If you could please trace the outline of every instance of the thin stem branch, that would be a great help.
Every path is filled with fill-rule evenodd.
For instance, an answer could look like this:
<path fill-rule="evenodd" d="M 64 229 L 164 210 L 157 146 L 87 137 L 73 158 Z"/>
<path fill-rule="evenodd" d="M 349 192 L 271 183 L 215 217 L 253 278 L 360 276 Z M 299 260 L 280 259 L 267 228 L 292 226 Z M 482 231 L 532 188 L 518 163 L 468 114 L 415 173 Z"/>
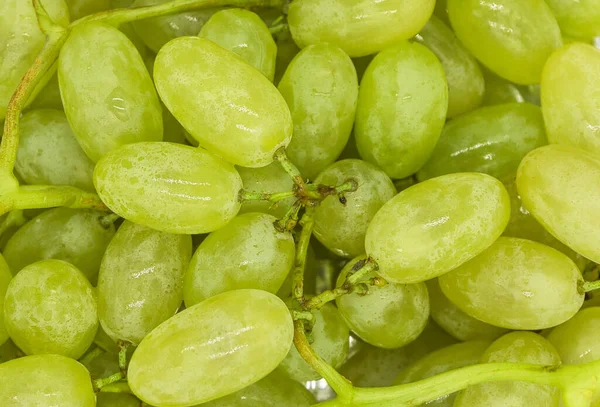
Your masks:
<path fill-rule="evenodd" d="M 101 355 L 106 352 L 102 349 L 103 348 L 97 347 L 87 353 L 80 359 L 79 360 L 80 364 L 87 365 L 91 362 L 97 357 Z"/>
<path fill-rule="evenodd" d="M 105 378 L 100 379 L 96 379 L 92 381 L 93 388 L 94 388 L 96 392 L 100 391 L 104 387 L 109 385 L 120 381 L 125 378 L 121 372 L 119 372 Z"/>
<path fill-rule="evenodd" d="M 583 289 L 585 292 L 589 292 L 598 289 L 600 289 L 600 280 L 595 280 L 597 281 L 588 282 L 584 282 L 583 285 Z"/>
<path fill-rule="evenodd" d="M 57 207 L 61 206 L 64 207 L 88 209 L 111 212 L 100 199 L 97 194 L 93 193 L 69 186 L 53 186 L 39 185 L 37 186 L 21 186 L 17 192 L 11 196 L 12 204 L 13 209 L 37 209 Z"/>
<path fill-rule="evenodd" d="M 123 377 L 126 377 L 127 373 L 127 351 L 130 345 L 130 343 L 123 341 L 119 341 L 117 345 L 118 345 L 119 351 L 118 355 L 118 359 L 120 371 Z"/>
<path fill-rule="evenodd" d="M 295 266 L 293 271 L 292 288 L 292 297 L 302 305 L 304 302 L 304 277 L 306 265 L 306 258 L 314 224 L 313 209 L 308 207 L 301 220 L 300 223 L 302 230 L 297 243 L 296 250 Z"/>
<path fill-rule="evenodd" d="M 273 203 L 276 203 L 282 200 L 295 196 L 295 191 L 288 191 L 276 193 L 271 193 L 249 192 L 241 189 L 239 196 L 239 201 L 243 202 L 246 201 L 253 201 L 258 200 L 269 201 Z"/>
<path fill-rule="evenodd" d="M 298 216 L 299 212 L 303 205 L 301 200 L 296 200 L 292 206 L 287 210 L 285 215 L 280 219 L 275 222 L 275 228 L 281 232 L 290 231 L 294 229 L 298 222 Z"/>

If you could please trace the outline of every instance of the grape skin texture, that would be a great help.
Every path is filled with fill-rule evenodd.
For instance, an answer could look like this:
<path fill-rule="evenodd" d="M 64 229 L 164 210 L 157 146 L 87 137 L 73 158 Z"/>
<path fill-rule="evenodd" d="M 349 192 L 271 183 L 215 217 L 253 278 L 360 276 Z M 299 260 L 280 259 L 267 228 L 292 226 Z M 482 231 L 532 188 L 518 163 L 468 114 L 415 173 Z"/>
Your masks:
<path fill-rule="evenodd" d="M 129 366 L 128 381 L 133 393 L 147 403 L 156 405 L 185 406 L 206 402 L 232 393 L 258 381 L 276 368 L 290 350 L 293 337 L 293 323 L 287 306 L 276 296 L 265 291 L 245 289 L 226 292 L 210 298 L 179 313 L 153 330 L 140 344 L 134 353 Z"/>
<path fill-rule="evenodd" d="M 243 183 L 243 188 L 245 192 L 266 193 L 271 193 L 287 191 L 292 191 L 294 186 L 293 181 L 278 162 L 274 162 L 264 167 L 258 168 L 236 167 Z M 279 218 L 283 217 L 295 200 L 294 196 L 280 201 L 275 205 L 268 201 L 258 200 L 243 201 L 241 207 L 239 214 L 245 213 L 258 212 L 267 213 Z"/>
<path fill-rule="evenodd" d="M 546 2 L 552 10 L 564 35 L 588 41 L 594 37 L 600 36 L 600 0 L 580 0 L 576 1 L 568 0 L 546 0 Z"/>
<path fill-rule="evenodd" d="M 0 346 L 4 344 L 9 339 L 9 335 L 4 322 L 4 307 L 5 295 L 12 277 L 10 270 L 3 256 L 0 253 Z M 0 363 L 2 363 L 1 357 L 0 359 Z"/>
<path fill-rule="evenodd" d="M 547 338 L 556 348 L 563 363 L 567 365 L 576 365 L 591 362 L 600 359 L 600 344 L 597 339 L 598 325 L 600 322 L 600 307 L 590 307 L 581 310 L 571 319 L 553 329 L 550 333 Z"/>

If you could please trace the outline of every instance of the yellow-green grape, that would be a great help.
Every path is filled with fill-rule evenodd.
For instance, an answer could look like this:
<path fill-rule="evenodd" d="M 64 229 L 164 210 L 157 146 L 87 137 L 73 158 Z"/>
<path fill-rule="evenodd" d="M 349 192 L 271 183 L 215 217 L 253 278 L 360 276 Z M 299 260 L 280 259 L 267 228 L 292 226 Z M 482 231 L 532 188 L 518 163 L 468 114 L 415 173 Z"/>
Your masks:
<path fill-rule="evenodd" d="M 156 58 L 154 72 L 155 83 L 162 100 L 174 116 L 199 143 L 203 147 L 234 164 L 249 167 L 262 167 L 271 163 L 276 150 L 289 144 L 292 131 L 292 121 L 290 112 L 282 96 L 268 79 L 238 56 L 207 39 L 195 37 L 181 37 L 173 40 L 162 48 Z"/>
<path fill-rule="evenodd" d="M 54 74 L 47 83 L 37 95 L 34 99 L 29 106 L 29 108 L 34 109 L 53 109 L 62 110 L 63 106 L 58 82 L 58 78 L 56 74 Z"/>
<path fill-rule="evenodd" d="M 0 253 L 0 345 L 4 344 L 9 338 L 9 335 L 4 323 L 4 301 L 5 295 L 12 277 L 10 269 L 3 256 Z"/>
<path fill-rule="evenodd" d="M 274 84 L 278 84 L 283 76 L 289 65 L 293 59 L 300 51 L 300 49 L 294 41 L 288 29 L 274 35 L 276 41 L 277 49 Z"/>
<path fill-rule="evenodd" d="M 82 356 L 92 343 L 98 327 L 98 321 L 96 300 L 91 284 L 76 267 L 64 261 L 51 259 L 39 261 L 24 268 L 12 280 L 7 289 L 4 305 L 4 320 L 8 333 L 17 346 L 27 354 L 41 354 L 50 353 L 63 355 L 77 359 Z"/>
<path fill-rule="evenodd" d="M 85 367 L 75 360 L 63 356 L 47 354 L 22 357 L 0 365 L 0 404 L 4 407 L 45 407 L 49 406 L 72 407 L 96 407 L 96 400 L 89 374 Z"/>
<path fill-rule="evenodd" d="M 549 58 L 542 75 L 542 109 L 550 143 L 566 144 L 586 150 L 598 157 L 600 153 L 600 100 L 593 96 L 600 93 L 600 84 L 598 80 L 600 76 L 600 51 L 591 45 L 580 43 L 574 43 L 564 47 L 555 53 Z"/>
<path fill-rule="evenodd" d="M 361 295 L 356 292 L 337 298 L 336 303 L 340 312 L 353 332 L 366 342 L 378 347 L 390 349 L 402 347 L 415 340 L 423 332 L 429 317 L 429 303 L 427 289 L 424 283 L 410 284 L 399 284 L 389 282 L 381 287 L 373 286 L 369 288 L 369 295 Z M 359 256 L 348 263 L 341 272 L 337 280 L 336 286 L 340 287 L 345 281 L 347 275 L 357 262 L 364 260 L 367 256 Z M 376 273 L 370 273 L 369 277 L 376 277 Z"/>
<path fill-rule="evenodd" d="M 539 243 L 523 239 L 505 237 L 501 237 L 490 247 L 476 257 L 439 278 L 440 287 L 447 298 L 466 313 L 480 320 L 496 326 L 518 330 L 530 330 L 543 329 L 558 325 L 575 315 L 583 303 L 584 295 L 577 290 L 583 282 L 579 269 L 573 261 L 559 251 Z"/>
<path fill-rule="evenodd" d="M 482 106 L 488 106 L 515 102 L 517 103 L 521 103 L 525 101 L 525 99 L 519 88 L 514 84 L 504 79 L 489 71 L 488 69 L 482 68 L 485 81 L 485 91 Z"/>
<path fill-rule="evenodd" d="M 523 160 L 519 168 L 516 180 L 518 191 L 524 204 L 537 220 L 560 241 L 578 253 L 595 262 L 600 262 L 600 246 L 596 243 L 600 241 L 600 219 L 597 215 L 600 211 L 600 192 L 597 187 L 600 183 L 600 160 L 585 151 L 562 145 L 550 145 L 533 150 Z"/>
<path fill-rule="evenodd" d="M 457 339 L 462 341 L 477 340 L 494 340 L 508 331 L 502 328 L 491 325 L 474 318 L 462 311 L 447 298 L 441 290 L 437 279 L 433 279 L 426 282 L 428 290 L 429 296 L 431 316 L 434 321 L 447 332 Z"/>
<path fill-rule="evenodd" d="M 365 252 L 365 235 L 369 224 L 379 209 L 396 194 L 396 189 L 387 175 L 377 167 L 363 161 L 354 159 L 349 159 L 336 162 L 323 171 L 315 180 L 315 184 L 334 185 L 339 185 L 351 179 L 358 184 L 356 191 L 345 194 L 346 203 L 342 204 L 336 195 L 326 197 L 316 208 L 314 214 L 314 234 L 321 243 L 338 256 L 353 258 Z"/>
<path fill-rule="evenodd" d="M 319 44 L 306 47 L 291 62 L 277 87 L 285 99 L 291 112 L 294 126 L 292 139 L 286 151 L 289 158 L 298 168 L 304 177 L 313 179 L 339 156 L 346 144 L 352 130 L 357 103 L 358 91 L 358 82 L 354 66 L 351 60 L 341 49 L 329 44 Z"/>
<path fill-rule="evenodd" d="M 568 0 L 546 0 L 557 20 L 563 35 L 588 41 L 595 37 L 600 36 L 600 0 L 580 0 L 576 1 Z"/>
<path fill-rule="evenodd" d="M 578 313 L 569 320 L 553 329 L 547 337 L 548 341 L 555 347 L 558 352 L 563 363 L 567 365 L 575 365 L 587 363 L 600 359 L 600 343 L 597 339 L 597 328 L 600 321 L 600 307 L 595 306 L 580 310 Z"/>
<path fill-rule="evenodd" d="M 222 228 L 210 234 L 200 245 L 194 254 L 185 274 L 184 289 L 185 304 L 189 307 L 220 293 L 238 289 L 259 289 L 274 293 L 278 291 L 294 263 L 295 245 L 291 233 L 278 231 L 274 224 L 277 219 L 271 215 L 262 213 L 247 213 L 236 217 Z"/>
<path fill-rule="evenodd" d="M 544 64 L 552 52 L 562 46 L 561 33 L 557 22 L 548 5 L 543 0 L 497 0 L 493 3 L 476 0 L 448 0 L 447 7 L 450 20 L 457 37 L 474 56 L 496 74 L 514 83 L 527 85 L 539 83 Z"/>
<path fill-rule="evenodd" d="M 143 141 L 161 141 L 163 134 L 163 129 L 161 108 L 151 79 L 137 50 L 126 36 L 117 29 L 103 23 L 80 24 L 72 30 L 61 51 L 58 61 L 58 76 L 65 112 L 77 140 L 90 159 L 95 162 L 107 153 L 125 144 Z M 89 74 L 92 66 L 94 73 Z"/>
<path fill-rule="evenodd" d="M 436 0 L 391 0 L 387 1 L 369 0 L 296 0 L 290 4 L 288 15 L 288 23 L 295 42 L 302 48 L 312 44 L 323 43 L 329 43 L 341 48 L 351 57 L 360 57 L 378 52 L 401 40 L 405 40 L 414 36 L 426 23 L 432 14 Z"/>
<path fill-rule="evenodd" d="M 480 108 L 456 118 L 447 123 L 434 150 L 426 164 L 417 172 L 417 177 L 420 181 L 450 173 L 471 171 L 485 173 L 498 178 L 515 173 L 522 159 L 527 153 L 536 148 L 547 144 L 542 113 L 539 107 L 526 103 L 511 103 Z"/>
<path fill-rule="evenodd" d="M 287 354 L 292 344 L 293 334 L 293 325 L 290 313 L 284 302 L 274 295 L 260 290 L 244 289 L 222 293 L 184 310 L 157 327 L 143 340 L 133 354 L 128 370 L 128 383 L 134 394 L 146 403 L 154 405 L 192 405 L 207 402 L 235 392 L 261 379 L 274 370 Z M 177 380 L 172 380 L 175 373 Z"/>
<path fill-rule="evenodd" d="M 448 89 L 443 68 L 437 57 L 426 47 L 420 44 L 402 41 L 379 53 L 369 65 L 361 81 L 354 133 L 359 151 L 362 158 L 380 167 L 392 178 L 397 179 L 406 177 L 414 173 L 424 164 L 435 147 L 444 125 L 448 104 Z"/>
<path fill-rule="evenodd" d="M 440 60 L 445 72 L 448 85 L 448 106 L 447 117 L 451 118 L 477 108 L 482 102 L 484 91 L 484 80 L 483 75 L 476 60 L 462 45 L 448 26 L 436 16 L 432 16 L 430 20 L 416 36 L 415 40 L 429 48 Z"/>
<path fill-rule="evenodd" d="M 277 48 L 269 29 L 257 14 L 243 9 L 227 9 L 216 12 L 204 25 L 200 31 L 199 36 L 210 40 L 239 56 L 259 71 L 272 82 L 274 78 Z"/>
<path fill-rule="evenodd" d="M 531 406 L 542 407 L 554 407 L 558 406 L 560 395 L 559 389 L 549 385 L 541 385 L 518 381 L 500 381 L 471 386 L 459 393 L 454 403 L 454 407 L 478 407 L 482 406 L 491 407 L 527 407 Z M 480 363 L 524 363 L 551 366 L 558 366 L 561 362 L 561 358 L 550 342 L 540 335 L 530 332 L 511 332 L 494 341 L 486 350 L 480 359 Z"/>
<path fill-rule="evenodd" d="M 96 164 L 94 175 L 94 183 L 100 197 L 111 210 L 130 221 L 162 231 L 172 233 L 195 234 L 206 233 L 220 228 L 230 221 L 238 213 L 240 206 L 238 196 L 242 183 L 240 176 L 232 165 L 202 149 L 167 142 L 149 142 L 125 145 L 108 154 Z"/>
<path fill-rule="evenodd" d="M 457 173 L 434 178 L 407 188 L 385 204 L 377 213 L 369 225 L 365 240 L 366 251 L 379 265 L 379 273 L 388 281 L 410 283 L 425 281 L 448 272 L 487 249 L 502 233 L 510 217 L 510 199 L 502 183 L 489 175 L 478 173 Z"/>
<path fill-rule="evenodd" d="M 273 193 L 293 191 L 294 184 L 292 179 L 278 162 L 274 162 L 264 167 L 258 168 L 236 167 L 242 179 L 244 191 L 258 193 Z M 259 212 L 268 213 L 278 218 L 282 218 L 295 201 L 295 197 L 291 197 L 280 201 L 275 204 L 269 201 L 261 200 L 255 200 L 243 201 L 241 206 L 240 213 Z"/>
<path fill-rule="evenodd" d="M 22 351 L 16 346 L 13 341 L 9 339 L 4 342 L 4 344 L 0 345 L 0 364 L 5 363 L 9 361 L 23 356 Z M 4 324 L 3 320 L 1 323 Z"/>
<path fill-rule="evenodd" d="M 103 11 L 109 10 L 111 7 L 111 0 L 66 0 L 68 6 L 71 19 L 73 21 L 85 16 Z"/>
<path fill-rule="evenodd" d="M 83 189 L 93 191 L 94 187 L 92 182 L 94 164 L 86 155 L 76 140 L 65 115 L 62 111 L 51 109 L 31 110 L 24 114 L 20 120 L 20 139 L 15 166 L 16 171 L 20 178 L 28 184 L 70 185 Z"/>
<path fill-rule="evenodd" d="M 97 402 L 96 407 L 140 407 L 140 401 L 136 397 L 126 393 L 111 393 L 101 392 L 97 394 Z"/>

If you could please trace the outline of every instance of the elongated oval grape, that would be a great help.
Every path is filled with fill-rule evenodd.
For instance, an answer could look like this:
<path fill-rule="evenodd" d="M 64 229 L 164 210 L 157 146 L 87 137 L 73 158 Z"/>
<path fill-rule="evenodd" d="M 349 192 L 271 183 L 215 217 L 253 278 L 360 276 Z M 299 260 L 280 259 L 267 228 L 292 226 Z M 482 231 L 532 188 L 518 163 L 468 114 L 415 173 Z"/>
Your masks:
<path fill-rule="evenodd" d="M 488 249 L 471 260 L 439 278 L 441 288 L 445 295 L 464 312 L 478 319 L 493 325 L 510 329 L 523 330 L 545 329 L 560 324 L 573 316 L 582 305 L 584 297 L 578 286 L 583 283 L 580 271 L 572 260 L 556 250 L 536 242 L 515 238 L 501 237 Z"/>
<path fill-rule="evenodd" d="M 379 209 L 396 194 L 395 187 L 387 175 L 375 166 L 360 160 L 350 159 L 336 162 L 321 173 L 315 180 L 315 184 L 334 185 L 339 185 L 351 179 L 358 184 L 356 191 L 346 194 L 346 204 L 341 204 L 337 196 L 327 196 L 316 208 L 314 214 L 314 234 L 328 249 L 340 256 L 350 258 L 358 256 L 365 252 L 365 235 L 369 224 Z"/>
<path fill-rule="evenodd" d="M 304 177 L 313 179 L 339 156 L 348 141 L 353 125 L 358 95 L 358 81 L 352 61 L 341 49 L 329 44 L 318 44 L 306 47 L 292 60 L 278 86 L 279 90 L 285 99 L 291 112 L 294 126 L 292 139 L 286 151 L 289 158 L 298 168 Z"/>
<path fill-rule="evenodd" d="M 258 193 L 272 193 L 293 191 L 294 185 L 293 181 L 289 175 L 278 162 L 274 162 L 264 167 L 258 168 L 236 167 L 237 170 L 242 180 L 244 191 Z M 280 201 L 274 205 L 271 201 L 255 200 L 243 201 L 241 206 L 240 213 L 260 212 L 270 214 L 278 218 L 282 218 L 295 201 L 295 197 L 291 197 Z"/>
<path fill-rule="evenodd" d="M 288 22 L 294 41 L 302 48 L 311 44 L 324 43 L 330 43 L 341 48 L 351 57 L 359 57 L 375 53 L 399 41 L 411 38 L 424 26 L 431 15 L 435 4 L 435 0 L 394 0 L 382 2 L 375 0 L 296 0 L 289 7 Z"/>
<path fill-rule="evenodd" d="M 183 37 L 171 41 L 161 49 L 155 60 L 154 75 L 156 86 L 162 100 L 174 116 L 199 143 L 203 147 L 234 164 L 249 167 L 261 167 L 271 163 L 276 150 L 289 144 L 292 131 L 292 119 L 284 99 L 270 81 L 239 57 L 207 39 L 195 37 Z"/>
<path fill-rule="evenodd" d="M 418 180 L 424 180 L 449 173 L 470 171 L 475 172 L 483 172 L 498 178 L 515 173 L 523 157 L 530 151 L 536 148 L 547 144 L 542 113 L 539 107 L 525 103 L 512 103 L 480 108 L 459 117 L 447 123 L 434 150 L 426 164 L 417 173 Z"/>
<path fill-rule="evenodd" d="M 80 24 L 73 29 L 61 51 L 58 62 L 58 75 L 62 98 L 67 118 L 80 145 L 91 160 L 95 162 L 110 151 L 126 144 L 143 141 L 161 141 L 163 134 L 163 129 L 161 108 L 153 85 L 142 59 L 136 49 L 126 36 L 117 29 L 102 23 Z M 92 66 L 93 74 L 89 73 Z"/>
<path fill-rule="evenodd" d="M 566 0 L 546 0 L 556 18 L 561 30 L 564 35 L 575 38 L 588 41 L 595 37 L 600 36 L 600 1 L 596 0 L 580 0 L 576 1 Z"/>
<path fill-rule="evenodd" d="M 239 211 L 238 193 L 242 186 L 241 178 L 233 166 L 204 150 L 178 144 L 157 142 L 149 142 L 126 145 L 108 154 L 96 164 L 94 175 L 94 183 L 100 197 L 111 210 L 130 221 L 165 232 L 191 234 L 207 233 L 220 228 L 230 221 Z"/>
<path fill-rule="evenodd" d="M 445 121 L 448 104 L 448 89 L 443 68 L 437 57 L 428 49 L 421 44 L 402 41 L 378 54 L 369 65 L 361 81 L 354 133 L 359 151 L 362 158 L 380 167 L 392 178 L 404 178 L 416 172 L 427 160 L 439 138 Z"/>
<path fill-rule="evenodd" d="M 245 288 L 259 289 L 273 293 L 277 292 L 294 264 L 295 246 L 292 235 L 288 232 L 279 232 L 275 226 L 276 218 L 270 215 L 261 213 L 248 213 L 238 216 L 222 228 L 210 234 L 200 245 L 194 254 L 185 275 L 184 296 L 186 306 L 191 306 L 222 292 Z"/>
<path fill-rule="evenodd" d="M 587 363 L 600 359 L 600 344 L 597 339 L 597 328 L 600 321 L 600 307 L 591 307 L 580 310 L 573 318 L 554 328 L 550 333 L 547 338 L 555 347 L 558 352 L 563 363 L 569 365 L 575 365 Z"/>
<path fill-rule="evenodd" d="M 459 173 L 441 176 L 412 186 L 398 194 L 381 208 L 370 223 L 365 240 L 366 251 L 379 265 L 379 273 L 387 280 L 396 282 L 409 283 L 424 281 L 446 273 L 485 250 L 501 235 L 510 217 L 510 199 L 503 185 L 493 177 L 478 173 Z"/>
<path fill-rule="evenodd" d="M 491 72 L 487 68 L 482 68 L 485 81 L 485 90 L 483 102 L 483 106 L 488 106 L 509 103 L 521 103 L 525 102 L 525 99 L 521 89 L 514 84 L 502 78 Z"/>
<path fill-rule="evenodd" d="M 493 5 L 477 0 L 448 0 L 447 6 L 449 17 L 457 37 L 473 55 L 496 74 L 513 82 L 526 85 L 539 83 L 543 67 L 547 59 L 554 50 L 562 46 L 561 32 L 556 20 L 547 4 L 539 0 L 495 0 Z"/>
<path fill-rule="evenodd" d="M 257 14 L 243 9 L 225 9 L 217 12 L 205 23 L 200 31 L 199 36 L 210 40 L 239 56 L 262 73 L 267 78 L 272 82 L 274 78 L 277 47 L 269 29 Z"/>
<path fill-rule="evenodd" d="M 0 253 L 0 345 L 4 344 L 9 338 L 9 335 L 4 323 L 4 303 L 5 295 L 12 277 L 10 269 L 3 256 Z"/>
<path fill-rule="evenodd" d="M 16 359 L 0 365 L 0 404 L 4 407 L 21 407 L 25 406 L 32 407 L 52 406 L 71 407 L 96 407 L 95 395 L 88 372 L 83 365 L 72 359 L 57 355 L 35 355 Z"/>
<path fill-rule="evenodd" d="M 595 262 L 600 262 L 600 247 L 597 243 L 600 239 L 600 219 L 597 215 L 600 211 L 600 192 L 597 187 L 600 183 L 600 159 L 586 152 L 572 147 L 560 145 L 549 145 L 530 152 L 522 161 L 517 174 L 517 188 L 524 204 L 538 221 L 559 240 L 578 253 Z"/>
<path fill-rule="evenodd" d="M 133 354 L 128 370 L 128 382 L 134 394 L 148 404 L 159 405 L 190 405 L 202 403 L 233 393 L 261 379 L 276 368 L 289 351 L 293 336 L 293 323 L 287 306 L 275 295 L 260 290 L 244 289 L 223 293 L 208 299 L 179 313 L 156 328 L 143 340 Z M 173 374 L 177 374 L 177 380 L 173 380 Z"/>

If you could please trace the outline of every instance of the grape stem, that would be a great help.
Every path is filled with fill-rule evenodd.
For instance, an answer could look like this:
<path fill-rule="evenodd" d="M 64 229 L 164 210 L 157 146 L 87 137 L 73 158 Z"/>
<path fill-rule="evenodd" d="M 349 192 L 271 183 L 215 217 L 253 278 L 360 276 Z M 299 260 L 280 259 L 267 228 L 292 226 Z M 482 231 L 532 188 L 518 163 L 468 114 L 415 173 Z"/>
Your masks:
<path fill-rule="evenodd" d="M 295 191 L 288 191 L 276 193 L 269 193 L 249 192 L 242 189 L 239 194 L 239 201 L 242 202 L 260 200 L 269 201 L 276 205 L 279 201 L 296 196 Z"/>
<path fill-rule="evenodd" d="M 597 281 L 588 282 L 584 282 L 583 285 L 583 289 L 585 292 L 589 292 L 598 289 L 600 289 L 600 280 L 595 280 Z"/>
<path fill-rule="evenodd" d="M 120 381 L 125 378 L 125 377 L 122 372 L 118 372 L 105 378 L 92 380 L 92 384 L 95 392 L 98 392 L 104 387 Z"/>
<path fill-rule="evenodd" d="M 298 222 L 298 216 L 299 212 L 303 205 L 301 200 L 296 200 L 293 205 L 289 208 L 284 216 L 280 219 L 276 221 L 274 225 L 277 230 L 281 232 L 291 232 L 296 226 Z"/>
<path fill-rule="evenodd" d="M 118 341 L 117 346 L 118 344 L 119 351 L 118 356 L 118 360 L 120 371 L 124 379 L 126 377 L 127 373 L 127 351 L 129 347 L 131 344 L 127 342 L 123 341 Z"/>
<path fill-rule="evenodd" d="M 96 358 L 101 355 L 105 352 L 102 348 L 98 347 L 97 347 L 92 350 L 88 352 L 80 359 L 79 360 L 80 364 L 87 365 L 91 362 Z"/>
<path fill-rule="evenodd" d="M 306 259 L 310 240 L 314 224 L 314 208 L 307 208 L 300 222 L 302 229 L 300 236 L 299 236 L 296 248 L 295 265 L 293 272 L 292 289 L 292 297 L 301 305 L 303 305 L 305 301 L 304 294 L 304 287 L 303 283 L 306 265 Z"/>

